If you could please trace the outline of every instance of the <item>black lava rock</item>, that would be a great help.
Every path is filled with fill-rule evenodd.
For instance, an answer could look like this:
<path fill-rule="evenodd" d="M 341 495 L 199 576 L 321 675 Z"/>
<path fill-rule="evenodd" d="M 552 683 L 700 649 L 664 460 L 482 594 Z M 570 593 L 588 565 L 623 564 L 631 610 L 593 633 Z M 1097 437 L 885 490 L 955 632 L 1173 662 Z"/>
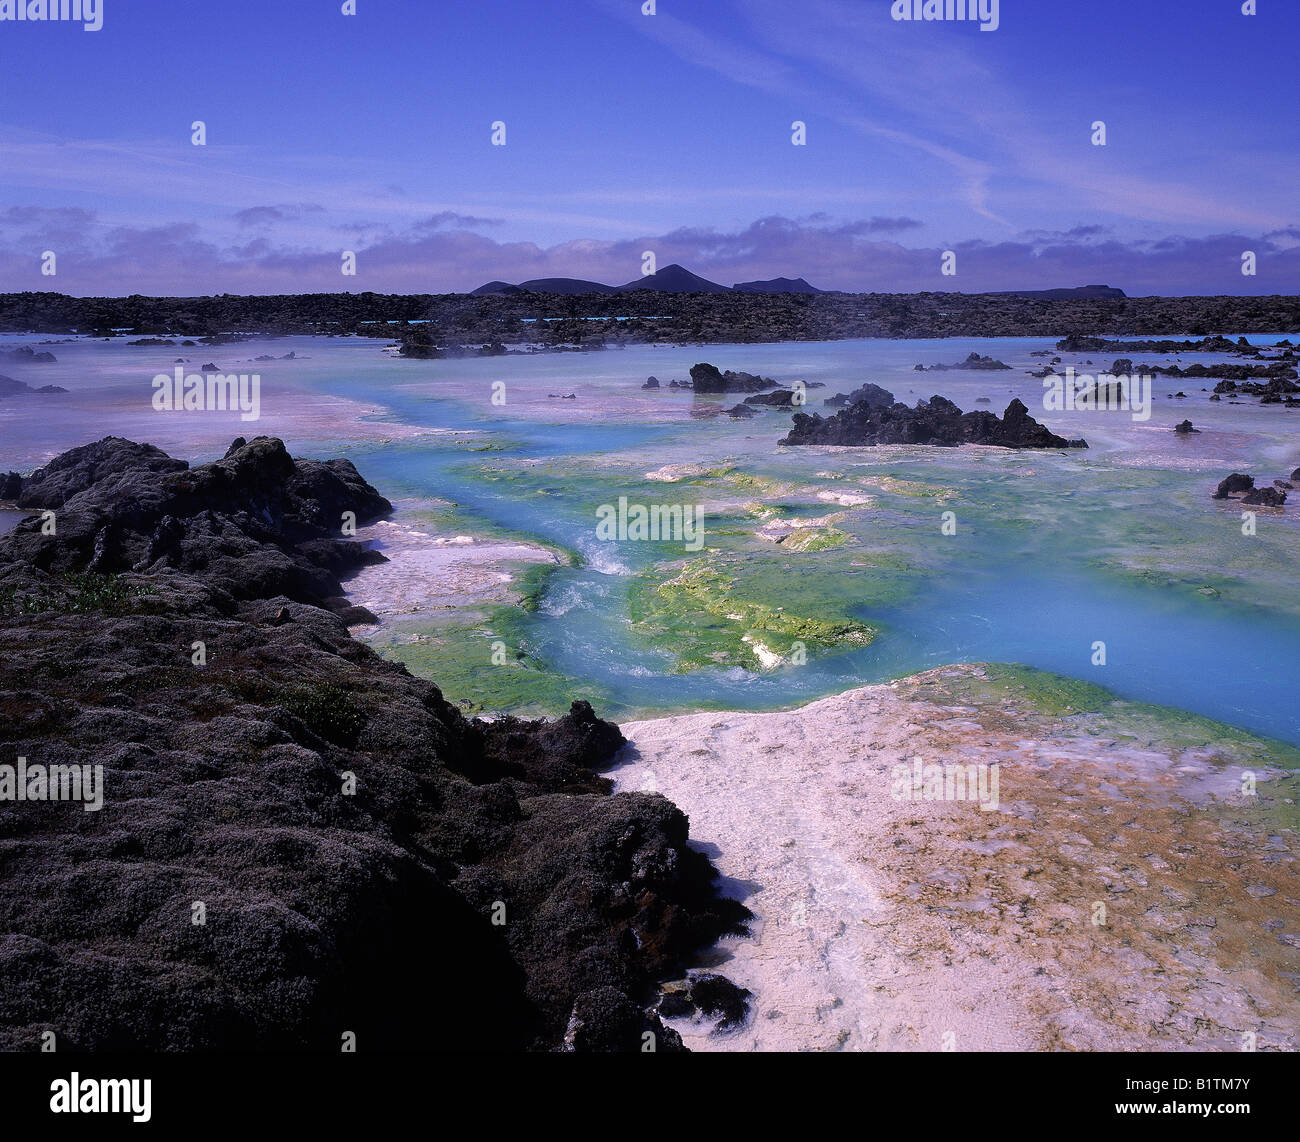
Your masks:
<path fill-rule="evenodd" d="M 1225 499 L 1232 495 L 1251 491 L 1254 487 L 1254 478 L 1248 474 L 1235 473 L 1230 475 L 1220 482 L 1212 498 L 1219 499 Z"/>
<path fill-rule="evenodd" d="M 489 1051 L 564 1048 L 618 1050 L 681 1045 L 647 1010 L 661 980 L 680 977 L 696 950 L 744 927 L 745 909 L 717 895 L 710 861 L 689 846 L 686 816 L 658 794 L 608 794 L 600 771 L 624 740 L 584 702 L 559 721 L 467 721 L 436 687 L 350 638 L 340 615 L 339 570 L 367 559 L 363 546 L 339 534 L 344 512 L 361 523 L 391 509 L 347 460 L 294 460 L 279 440 L 263 437 L 236 444 L 222 460 L 192 468 L 148 446 L 111 438 L 60 456 L 22 486 L 24 503 L 56 505 L 56 535 L 27 522 L 0 537 L 0 764 L 102 765 L 100 810 L 57 801 L 5 802 L 0 819 L 0 1050 L 31 1051 L 54 1029 L 61 1050 L 338 1051 L 344 1034 L 356 1035 L 358 1049 Z"/>
<path fill-rule="evenodd" d="M 1027 408 L 1016 398 L 1009 404 L 1002 419 L 987 411 L 964 412 L 944 397 L 936 396 L 911 408 L 899 402 L 888 406 L 859 401 L 828 419 L 816 414 L 795 413 L 791 432 L 779 442 L 784 445 L 830 445 L 869 446 L 885 444 L 918 444 L 951 447 L 966 443 L 1013 448 L 1087 448 L 1086 441 L 1061 439 L 1029 416 Z"/>

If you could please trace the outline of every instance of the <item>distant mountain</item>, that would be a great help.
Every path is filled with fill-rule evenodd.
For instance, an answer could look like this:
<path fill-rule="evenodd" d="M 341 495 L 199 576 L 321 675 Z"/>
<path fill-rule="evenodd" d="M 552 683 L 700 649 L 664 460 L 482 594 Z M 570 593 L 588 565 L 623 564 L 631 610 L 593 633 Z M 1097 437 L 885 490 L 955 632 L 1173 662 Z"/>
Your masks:
<path fill-rule="evenodd" d="M 997 292 L 992 296 L 1011 296 L 1049 300 L 1094 299 L 1123 299 L 1127 296 L 1123 290 L 1116 287 L 1095 284 L 1080 287 L 1051 289 L 1036 291 L 1022 290 Z"/>
<path fill-rule="evenodd" d="M 806 294 L 817 294 L 825 292 L 813 286 L 801 277 L 793 279 L 782 277 L 772 279 L 737 283 L 732 288 L 735 292 L 772 294 L 781 293 Z"/>
<path fill-rule="evenodd" d="M 733 287 L 727 287 L 694 274 L 678 264 L 672 264 L 654 273 L 616 287 L 596 282 L 562 277 L 534 279 L 515 285 L 501 281 L 490 282 L 472 291 L 470 296 L 500 295 L 513 296 L 526 291 L 564 295 L 600 294 L 604 295 L 643 290 L 653 290 L 672 293 L 701 293 L 716 294 L 734 292 L 773 294 L 783 293 L 816 294 L 825 292 L 814 287 L 804 279 L 780 277 L 772 279 L 740 283 Z"/>
<path fill-rule="evenodd" d="M 616 292 L 628 292 L 640 290 L 653 290 L 674 293 L 718 293 L 731 292 L 729 288 L 695 275 L 678 264 L 672 264 L 653 274 L 645 276 L 619 287 Z"/>
<path fill-rule="evenodd" d="M 520 289 L 529 291 L 559 294 L 611 294 L 617 292 L 613 287 L 596 282 L 567 278 L 532 279 L 521 284 Z"/>
<path fill-rule="evenodd" d="M 470 292 L 469 296 L 481 296 L 498 294 L 507 295 L 516 295 L 524 292 L 520 287 L 501 281 L 494 281 L 485 284 Z"/>

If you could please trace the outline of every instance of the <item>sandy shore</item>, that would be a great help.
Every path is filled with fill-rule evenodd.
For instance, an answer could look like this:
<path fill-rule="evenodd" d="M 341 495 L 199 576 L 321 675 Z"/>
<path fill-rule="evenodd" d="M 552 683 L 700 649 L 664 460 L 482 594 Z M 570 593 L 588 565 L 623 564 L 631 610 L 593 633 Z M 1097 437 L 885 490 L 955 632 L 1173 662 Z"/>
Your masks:
<path fill-rule="evenodd" d="M 706 713 L 624 724 L 630 744 L 613 775 L 620 789 L 661 791 L 690 815 L 692 835 L 756 916 L 752 937 L 728 939 L 715 950 L 716 969 L 755 994 L 748 1023 L 727 1035 L 685 1020 L 672 1023 L 696 1050 L 1243 1050 L 1288 1050 L 1300 1043 L 1300 891 L 1295 876 L 1294 778 L 1267 765 L 1267 753 L 1204 741 L 1204 723 L 1166 726 L 1132 705 L 1090 714 L 1044 713 L 1028 692 L 979 666 L 961 666 L 851 691 L 784 714 Z M 998 807 L 984 810 L 973 801 L 911 799 L 912 780 L 897 785 L 897 765 L 922 762 L 997 765 Z M 1243 797 L 1250 773 L 1258 783 L 1256 795 Z"/>

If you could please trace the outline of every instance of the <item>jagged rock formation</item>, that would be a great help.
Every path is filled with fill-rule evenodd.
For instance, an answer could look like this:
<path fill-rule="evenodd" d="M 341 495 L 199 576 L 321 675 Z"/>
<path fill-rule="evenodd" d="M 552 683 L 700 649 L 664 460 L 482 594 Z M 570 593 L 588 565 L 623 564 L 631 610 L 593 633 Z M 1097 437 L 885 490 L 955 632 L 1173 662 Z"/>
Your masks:
<path fill-rule="evenodd" d="M 1274 486 L 1256 487 L 1253 476 L 1242 473 L 1233 473 L 1220 482 L 1212 496 L 1215 499 L 1226 499 L 1239 497 L 1242 504 L 1248 506 L 1283 507 L 1286 501 L 1289 484 L 1284 481 L 1274 481 Z"/>
<path fill-rule="evenodd" d="M 690 373 L 693 388 L 696 393 L 709 394 L 738 393 L 753 393 L 776 387 L 777 382 L 748 373 L 728 371 L 722 372 L 715 366 L 709 363 L 698 363 L 691 368 Z"/>
<path fill-rule="evenodd" d="M 845 407 L 852 404 L 863 403 L 876 406 L 888 406 L 894 403 L 894 398 L 892 393 L 873 383 L 867 383 L 848 394 L 840 393 L 833 397 L 825 399 L 824 405 L 830 407 Z"/>
<path fill-rule="evenodd" d="M 1235 473 L 1230 475 L 1220 482 L 1212 498 L 1225 499 L 1232 495 L 1245 493 L 1251 491 L 1254 487 L 1254 478 L 1247 474 Z"/>
<path fill-rule="evenodd" d="M 972 351 L 965 360 L 952 365 L 944 364 L 936 364 L 928 367 L 918 364 L 913 368 L 915 372 L 966 370 L 977 371 L 1000 371 L 1011 370 L 1010 366 L 989 356 L 984 356 Z"/>
<path fill-rule="evenodd" d="M 1241 504 L 1249 506 L 1281 507 L 1285 504 L 1287 497 L 1287 491 L 1271 486 L 1252 489 L 1241 498 Z"/>
<path fill-rule="evenodd" d="M 339 615 L 340 574 L 370 557 L 339 531 L 345 511 L 362 523 L 390 507 L 347 460 L 295 461 L 277 439 L 237 440 L 224 459 L 192 468 L 148 446 L 111 438 L 61 456 L 20 485 L 23 503 L 55 505 L 55 535 L 33 517 L 0 539 L 0 764 L 103 765 L 101 810 L 37 799 L 0 805 L 0 1049 L 38 1051 L 43 1030 L 54 1030 L 60 1050 L 337 1050 L 350 1031 L 361 1050 L 511 1050 L 579 1048 L 640 1050 L 646 1031 L 667 1051 L 679 1043 L 652 1012 L 657 980 L 680 976 L 692 951 L 742 923 L 744 908 L 715 896 L 711 864 L 687 846 L 687 818 L 657 794 L 611 795 L 599 771 L 623 740 L 583 702 L 557 722 L 467 721 L 436 688 L 352 639 Z"/>
<path fill-rule="evenodd" d="M 827 419 L 817 414 L 795 413 L 791 432 L 778 443 L 785 445 L 829 445 L 868 446 L 884 444 L 920 444 L 951 447 L 967 443 L 1012 448 L 1087 448 L 1084 440 L 1067 440 L 1055 435 L 1029 415 L 1025 404 L 1014 398 L 1001 419 L 989 411 L 962 412 L 954 403 L 937 395 L 910 408 L 900 402 L 887 405 L 865 401 L 853 404 Z"/>

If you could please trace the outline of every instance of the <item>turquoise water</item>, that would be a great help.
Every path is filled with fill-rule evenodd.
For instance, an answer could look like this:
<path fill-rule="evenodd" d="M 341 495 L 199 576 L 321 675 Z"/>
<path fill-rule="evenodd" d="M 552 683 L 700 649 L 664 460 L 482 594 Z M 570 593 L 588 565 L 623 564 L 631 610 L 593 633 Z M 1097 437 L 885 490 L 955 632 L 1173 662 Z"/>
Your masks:
<path fill-rule="evenodd" d="M 280 434 L 296 453 L 349 455 L 368 479 L 404 507 L 433 499 L 455 503 L 458 519 L 575 551 L 580 563 L 551 573 L 535 611 L 518 616 L 519 639 L 533 658 L 563 674 L 592 681 L 622 710 L 780 707 L 953 661 L 1017 661 L 1106 686 L 1120 695 L 1181 708 L 1300 745 L 1300 722 L 1291 675 L 1300 659 L 1300 614 L 1294 590 L 1300 509 L 1259 514 L 1256 536 L 1241 535 L 1239 507 L 1211 502 L 1209 492 L 1228 471 L 1248 471 L 1265 483 L 1299 465 L 1298 412 L 1210 401 L 1197 382 L 1157 382 L 1151 420 L 1042 412 L 1041 383 L 1025 375 L 1051 341 L 1024 339 L 719 346 L 426 362 L 391 360 L 376 341 L 288 339 L 218 349 L 138 349 L 92 342 L 53 347 L 61 361 L 22 379 L 66 385 L 70 396 L 0 402 L 0 467 L 28 469 L 60 450 L 110 432 L 150 441 L 193 460 L 219 455 L 234 434 Z M 705 511 L 711 540 L 730 558 L 770 567 L 792 612 L 819 615 L 827 598 L 804 571 L 831 570 L 840 608 L 876 629 L 875 641 L 763 672 L 723 666 L 679 672 L 671 648 L 646 643 L 629 622 L 629 591 L 642 575 L 669 577 L 690 554 L 669 543 L 601 544 L 594 535 L 596 506 L 654 493 L 665 503 L 694 502 Z M 1013 393 L 1057 433 L 1088 438 L 1089 451 L 1051 454 L 969 449 L 780 449 L 788 415 L 769 412 L 750 422 L 693 418 L 690 410 L 710 403 L 683 393 L 640 391 L 646 375 L 681 379 L 696 360 L 811 384 L 809 408 L 870 379 L 910 402 L 937 392 L 965 407 L 1003 408 Z M 179 356 L 263 373 L 263 416 L 252 426 L 218 413 L 180 419 L 148 408 L 149 379 Z M 741 501 L 762 500 L 777 517 L 835 513 L 848 542 L 834 551 L 797 556 L 745 533 Z M 691 464 L 767 480 L 756 492 L 707 478 L 654 484 L 645 475 L 663 466 Z M 1014 364 L 1012 372 L 916 374 L 914 363 L 958 362 L 975 350 Z M 869 495 L 871 504 L 845 512 L 818 496 L 840 490 Z M 249 357 L 291 349 L 307 360 L 251 366 Z M 1205 431 L 1189 440 L 1175 438 L 1171 426 L 1187 416 Z M 940 512 L 955 512 L 957 535 L 941 535 Z M 1106 666 L 1092 666 L 1094 642 L 1106 643 Z M 492 403 L 494 381 L 505 384 L 505 405 Z"/>

